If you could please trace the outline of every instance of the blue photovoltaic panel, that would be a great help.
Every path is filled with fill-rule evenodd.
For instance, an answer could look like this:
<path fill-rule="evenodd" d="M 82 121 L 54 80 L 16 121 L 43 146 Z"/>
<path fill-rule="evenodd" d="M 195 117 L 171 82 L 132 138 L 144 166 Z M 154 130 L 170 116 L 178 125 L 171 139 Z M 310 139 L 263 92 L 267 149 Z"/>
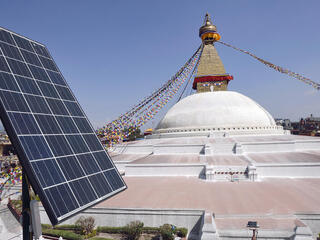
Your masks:
<path fill-rule="evenodd" d="M 33 188 L 40 198 L 53 225 L 55 225 L 70 216 L 107 198 L 125 189 L 126 186 L 110 158 L 99 141 L 94 130 L 54 62 L 45 46 L 41 44 L 2 28 L 0 28 L 0 110 L 1 118 L 9 136 L 17 152 L 21 163 Z"/>

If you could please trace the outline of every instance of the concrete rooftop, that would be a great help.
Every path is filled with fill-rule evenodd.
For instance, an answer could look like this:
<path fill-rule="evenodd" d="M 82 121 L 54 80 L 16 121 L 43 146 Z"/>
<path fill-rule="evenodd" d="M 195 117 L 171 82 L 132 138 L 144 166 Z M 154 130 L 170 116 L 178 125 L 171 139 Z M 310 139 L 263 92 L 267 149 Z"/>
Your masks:
<path fill-rule="evenodd" d="M 128 186 L 128 189 L 112 198 L 97 205 L 96 207 L 125 208 L 141 208 L 164 209 L 199 209 L 208 211 L 218 215 L 240 215 L 244 214 L 259 215 L 283 215 L 299 213 L 316 213 L 320 212 L 320 179 L 267 179 L 261 182 L 211 182 L 191 177 L 124 177 L 125 181 Z"/>

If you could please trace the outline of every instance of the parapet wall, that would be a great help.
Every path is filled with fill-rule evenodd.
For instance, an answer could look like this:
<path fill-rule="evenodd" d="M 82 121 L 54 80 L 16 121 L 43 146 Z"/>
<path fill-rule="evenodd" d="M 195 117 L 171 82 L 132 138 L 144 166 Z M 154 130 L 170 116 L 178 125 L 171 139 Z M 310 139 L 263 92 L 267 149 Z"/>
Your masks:
<path fill-rule="evenodd" d="M 270 177 L 294 177 L 298 178 L 311 177 L 316 178 L 320 177 L 320 153 L 312 155 L 309 151 L 319 151 L 320 147 L 320 139 L 315 137 L 304 138 L 306 137 L 281 136 L 275 135 L 271 136 L 241 137 L 224 137 L 222 136 L 216 137 L 210 134 L 202 137 L 190 137 L 186 139 L 179 138 L 159 140 L 157 139 L 140 140 L 137 144 L 133 143 L 115 146 L 114 151 L 115 154 L 123 154 L 122 160 L 114 161 L 119 170 L 127 176 L 186 176 L 205 178 L 208 180 L 219 180 L 230 181 L 230 175 L 237 174 L 236 179 L 241 180 L 253 180 Z M 262 156 L 265 154 L 270 154 L 270 160 L 260 162 L 250 158 L 250 154 L 258 154 Z M 135 157 L 136 154 L 149 156 L 142 161 Z M 126 154 L 132 156 L 128 159 L 136 159 L 129 162 L 125 159 Z M 214 158 L 217 156 L 220 160 L 215 163 Z M 298 157 L 290 157 L 296 152 Z M 195 156 L 194 160 L 190 160 L 190 156 Z M 245 159 L 239 163 L 240 158 Z M 152 160 L 155 155 L 156 161 Z M 213 161 L 206 159 L 213 158 Z M 239 171 L 237 166 L 241 166 Z M 289 152 L 289 156 L 285 155 Z"/>
<path fill-rule="evenodd" d="M 125 175 L 128 176 L 181 176 L 192 177 L 205 178 L 205 164 L 128 164 L 125 168 Z"/>
<path fill-rule="evenodd" d="M 139 221 L 143 222 L 145 226 L 158 227 L 164 224 L 172 224 L 178 227 L 184 227 L 188 229 L 188 239 L 201 240 L 213 239 L 232 240 L 237 240 L 248 239 L 252 236 L 250 230 L 247 229 L 245 224 L 238 227 L 226 224 L 220 229 L 221 224 L 217 224 L 214 214 L 205 212 L 204 210 L 188 209 L 154 209 L 106 208 L 92 207 L 74 216 L 63 222 L 63 224 L 74 224 L 77 219 L 81 217 L 94 217 L 97 226 L 102 226 L 119 227 L 124 226 L 133 221 Z M 275 239 L 283 240 L 292 239 L 298 239 L 302 237 L 307 240 L 317 236 L 320 225 L 320 214 L 306 214 L 300 213 L 295 215 L 281 216 L 275 216 L 271 215 L 263 216 L 243 216 L 246 218 L 264 222 L 263 218 L 277 220 L 278 218 L 290 220 L 297 223 L 296 227 L 292 226 L 285 229 L 281 228 L 275 228 L 269 229 L 264 226 L 259 231 L 259 238 L 272 240 Z M 41 223 L 51 224 L 43 207 L 40 208 Z M 226 219 L 234 219 L 236 222 L 241 220 L 238 215 L 228 215 L 224 216 L 217 216 L 220 221 Z M 213 216 L 210 222 L 205 219 L 211 214 Z"/>
<path fill-rule="evenodd" d="M 87 217 L 93 217 L 95 220 L 97 226 L 102 226 L 119 227 L 124 226 L 133 221 L 140 221 L 144 223 L 144 226 L 154 227 L 158 227 L 164 224 L 172 224 L 178 227 L 184 227 L 188 229 L 189 233 L 189 239 L 199 239 L 202 223 L 202 219 L 204 211 L 199 210 L 177 209 L 130 209 L 100 208 L 90 208 L 84 211 L 79 214 L 68 219 L 62 224 L 74 224 L 76 220 L 82 216 Z M 49 219 L 43 207 L 40 207 L 41 224 L 42 223 L 50 224 Z"/>

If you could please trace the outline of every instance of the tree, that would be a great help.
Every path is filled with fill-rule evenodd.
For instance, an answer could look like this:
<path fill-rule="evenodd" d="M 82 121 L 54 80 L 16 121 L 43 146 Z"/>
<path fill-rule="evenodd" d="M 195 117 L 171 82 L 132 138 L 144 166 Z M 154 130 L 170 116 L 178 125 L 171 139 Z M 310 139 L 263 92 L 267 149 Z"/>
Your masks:
<path fill-rule="evenodd" d="M 82 235 L 87 235 L 93 232 L 95 225 L 95 219 L 92 217 L 88 217 L 86 218 L 82 216 L 75 222 L 75 224 L 79 230 L 80 230 Z"/>
<path fill-rule="evenodd" d="M 165 224 L 160 227 L 160 233 L 163 239 L 164 240 L 173 240 L 174 238 L 174 229 L 172 225 L 168 224 Z"/>
<path fill-rule="evenodd" d="M 125 231 L 127 240 L 138 240 L 141 234 L 142 234 L 142 230 L 144 225 L 142 222 L 138 221 L 132 221 L 134 222 L 130 222 L 125 228 Z"/>

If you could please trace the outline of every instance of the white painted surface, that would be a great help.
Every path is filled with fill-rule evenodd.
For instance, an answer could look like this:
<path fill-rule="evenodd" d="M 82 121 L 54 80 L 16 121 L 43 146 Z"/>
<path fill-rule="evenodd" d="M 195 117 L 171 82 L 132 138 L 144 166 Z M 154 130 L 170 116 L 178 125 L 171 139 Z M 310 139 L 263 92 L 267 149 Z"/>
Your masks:
<path fill-rule="evenodd" d="M 125 175 L 128 176 L 181 176 L 196 177 L 200 177 L 204 176 L 205 172 L 205 165 L 203 164 L 130 164 L 125 167 Z"/>
<path fill-rule="evenodd" d="M 313 236 L 313 239 L 315 239 L 319 236 L 320 222 L 320 214 L 304 214 L 300 213 L 302 214 L 296 214 L 297 218 L 298 218 L 305 224 L 309 227 L 312 232 Z"/>
<path fill-rule="evenodd" d="M 157 127 L 157 132 L 170 132 L 171 130 L 182 129 L 194 129 L 200 131 L 207 131 L 208 129 L 217 128 L 217 130 L 229 128 L 236 130 L 254 129 L 256 130 L 276 127 L 273 117 L 261 106 L 251 99 L 239 93 L 231 91 L 217 91 L 215 92 L 209 92 L 193 94 L 181 100 L 170 109 L 161 121 Z"/>
<path fill-rule="evenodd" d="M 114 151 L 118 153 L 131 154 L 136 156 L 140 154 L 149 154 L 154 157 L 149 157 L 142 160 L 128 161 L 118 165 L 120 169 L 125 171 L 125 176 L 137 176 L 146 177 L 146 182 L 154 176 L 164 176 L 205 177 L 209 180 L 204 184 L 211 184 L 215 181 L 231 181 L 229 172 L 239 172 L 243 174 L 237 179 L 251 181 L 271 181 L 266 178 L 279 178 L 279 182 L 285 180 L 280 178 L 320 178 L 320 138 L 291 135 L 281 127 L 276 126 L 272 116 L 258 104 L 249 98 L 237 92 L 221 91 L 195 94 L 183 99 L 171 108 L 159 124 L 155 133 L 143 140 L 124 145 L 117 146 Z M 162 216 L 161 210 L 136 212 L 141 210 L 136 209 L 134 213 L 113 211 L 107 212 L 105 216 L 112 216 L 114 222 L 108 219 L 107 223 L 116 226 L 121 226 L 129 220 L 144 220 L 151 226 L 170 221 L 175 222 L 185 222 L 191 228 L 198 229 L 196 234 L 190 234 L 191 238 L 216 239 L 247 239 L 251 237 L 244 224 L 238 227 L 231 225 L 221 229 L 212 223 L 204 222 L 204 217 L 192 218 L 186 215 L 183 221 L 178 214 Z M 309 239 L 316 236 L 316 232 L 320 229 L 320 219 L 318 214 L 312 215 L 303 214 L 302 221 L 308 226 L 300 228 L 282 228 L 277 225 L 271 229 L 263 229 L 259 231 L 259 238 L 266 239 Z M 254 218 L 271 217 L 264 214 L 257 214 Z M 196 195 L 200 198 L 206 195 L 209 191 Z M 219 156 L 219 160 L 207 160 Z M 188 158 L 192 154 L 199 157 Z M 229 212 L 229 217 L 234 218 L 233 214 Z M 288 219 L 295 218 L 291 214 Z"/>
<path fill-rule="evenodd" d="M 199 210 L 177 209 L 119 209 L 97 208 L 90 208 L 85 210 L 79 214 L 72 217 L 62 223 L 65 224 L 74 224 L 76 220 L 82 216 L 87 217 L 94 217 L 96 226 L 124 226 L 132 221 L 136 221 L 138 220 L 143 222 L 144 226 L 157 227 L 167 223 L 172 224 L 178 227 L 183 227 L 187 228 L 192 239 L 199 239 L 199 233 L 201 225 L 201 221 L 204 213 L 204 211 Z M 40 212 L 42 223 L 46 223 L 50 224 L 49 219 L 43 207 L 40 207 Z"/>
<path fill-rule="evenodd" d="M 171 144 L 169 145 L 163 144 L 161 145 L 156 145 L 155 144 L 153 153 L 156 154 L 200 154 L 204 149 L 204 145 L 202 144 Z"/>
<path fill-rule="evenodd" d="M 287 177 L 296 178 L 319 178 L 320 176 L 320 164 L 312 164 L 304 163 L 300 164 L 296 163 L 298 164 L 262 164 L 256 165 L 257 169 L 256 172 L 258 176 L 258 178 L 266 178 L 270 177 L 281 178 L 289 178 Z"/>
<path fill-rule="evenodd" d="M 186 227 L 189 231 L 188 235 L 189 235 L 188 239 L 210 239 L 237 240 L 248 239 L 252 236 L 252 232 L 247 229 L 245 225 L 240 228 L 231 225 L 227 228 L 219 229 L 215 222 L 214 218 L 208 221 L 208 215 L 206 219 L 204 210 L 188 209 L 133 209 L 129 208 L 125 209 L 94 208 L 89 208 L 63 222 L 63 224 L 74 224 L 76 220 L 82 216 L 86 217 L 90 216 L 95 218 L 96 226 L 124 226 L 132 221 L 142 221 L 145 226 L 158 227 L 167 223 L 172 224 L 178 227 Z M 296 214 L 298 220 L 300 220 L 307 224 L 305 227 L 298 227 L 291 229 L 274 228 L 270 229 L 259 229 L 258 239 L 304 239 L 310 239 L 317 236 L 320 225 L 320 214 Z M 43 207 L 40 207 L 41 222 L 51 224 Z M 259 221 L 260 217 L 248 215 L 250 219 L 256 219 Z M 227 219 L 233 216 L 225 215 L 226 219 Z M 294 218 L 294 216 L 286 216 L 289 218 Z M 271 214 L 266 217 L 273 217 Z"/>

